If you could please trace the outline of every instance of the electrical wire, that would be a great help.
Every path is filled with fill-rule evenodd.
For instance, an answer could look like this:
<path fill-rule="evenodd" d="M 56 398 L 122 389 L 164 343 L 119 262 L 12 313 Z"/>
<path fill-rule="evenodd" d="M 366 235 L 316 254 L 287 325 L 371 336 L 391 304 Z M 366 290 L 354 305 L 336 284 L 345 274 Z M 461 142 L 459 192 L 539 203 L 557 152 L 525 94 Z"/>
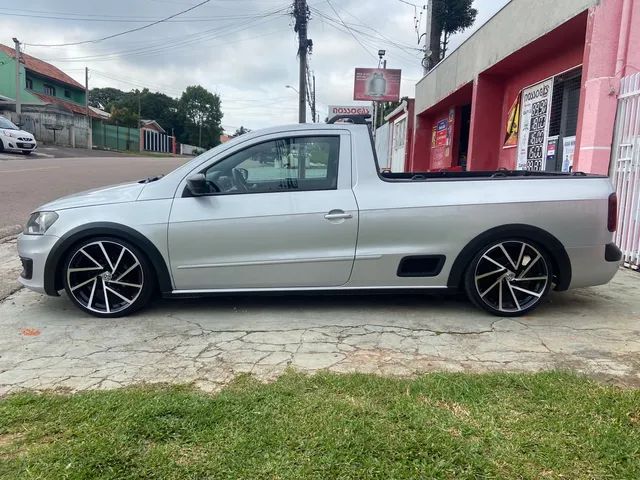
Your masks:
<path fill-rule="evenodd" d="M 342 24 L 348 31 L 351 35 L 362 47 L 365 51 L 375 59 L 376 59 L 376 56 L 371 52 L 365 46 L 355 35 L 353 32 L 342 19 L 340 15 L 329 0 L 326 0 L 326 2 L 331 8 L 334 12 Z"/>
<path fill-rule="evenodd" d="M 95 43 L 125 35 L 131 33 L 146 29 L 169 20 L 183 14 L 193 10 L 205 4 L 210 2 L 210 0 L 203 0 L 203 1 L 191 7 L 176 13 L 164 18 L 145 25 L 107 36 L 96 39 L 74 42 L 59 44 L 24 44 L 27 45 L 41 47 L 56 47 L 80 45 L 90 43 Z"/>
<path fill-rule="evenodd" d="M 25 10 L 0 8 L 0 14 L 6 16 L 12 16 L 58 20 L 63 20 L 81 22 L 105 22 L 128 23 L 140 23 L 160 21 L 161 19 L 146 17 L 125 17 L 105 15 L 82 14 L 53 12 L 49 11 Z M 219 15 L 212 17 L 198 17 L 176 18 L 165 20 L 165 23 L 177 23 L 208 22 L 238 20 L 250 18 L 258 18 L 262 16 L 261 12 L 256 14 L 230 15 Z M 33 12 L 31 13 L 11 13 L 4 10 L 23 12 Z"/>
<path fill-rule="evenodd" d="M 417 56 L 415 57 L 401 51 L 396 51 L 397 55 L 392 52 L 386 52 L 389 58 L 398 60 L 402 63 L 415 67 L 415 62 L 420 60 Z M 321 18 L 320 22 L 325 24 L 345 34 L 351 34 L 344 29 L 340 23 L 334 21 L 330 16 L 326 18 Z M 377 37 L 370 36 L 356 29 L 351 28 L 354 31 L 378 41 Z M 362 42 L 369 45 L 373 49 L 377 47 L 370 41 L 363 39 Z"/>
<path fill-rule="evenodd" d="M 77 62 L 100 61 L 107 61 L 127 57 L 131 57 L 156 54 L 183 47 L 216 39 L 223 36 L 239 33 L 260 24 L 264 24 L 275 19 L 278 12 L 274 12 L 261 18 L 253 19 L 238 25 L 229 25 L 222 27 L 218 27 L 195 33 L 187 36 L 183 35 L 172 38 L 181 40 L 173 43 L 171 38 L 164 39 L 160 42 L 154 42 L 147 45 L 133 49 L 123 50 L 101 54 L 72 57 L 51 58 L 45 59 L 47 61 L 68 63 Z M 278 30 L 259 35 L 255 35 L 249 39 L 243 39 L 235 41 L 226 41 L 224 45 L 246 41 L 256 38 L 275 34 L 283 30 Z"/>

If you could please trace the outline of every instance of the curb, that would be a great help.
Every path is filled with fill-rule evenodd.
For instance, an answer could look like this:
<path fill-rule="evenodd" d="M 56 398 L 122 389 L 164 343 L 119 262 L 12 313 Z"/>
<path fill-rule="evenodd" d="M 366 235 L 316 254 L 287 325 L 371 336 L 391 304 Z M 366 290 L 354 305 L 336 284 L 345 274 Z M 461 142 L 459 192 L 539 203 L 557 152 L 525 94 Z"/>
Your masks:
<path fill-rule="evenodd" d="M 22 232 L 23 228 L 21 225 L 12 225 L 14 226 L 0 227 L 0 240 L 2 240 L 6 238 L 6 237 L 10 237 L 15 236 Z"/>

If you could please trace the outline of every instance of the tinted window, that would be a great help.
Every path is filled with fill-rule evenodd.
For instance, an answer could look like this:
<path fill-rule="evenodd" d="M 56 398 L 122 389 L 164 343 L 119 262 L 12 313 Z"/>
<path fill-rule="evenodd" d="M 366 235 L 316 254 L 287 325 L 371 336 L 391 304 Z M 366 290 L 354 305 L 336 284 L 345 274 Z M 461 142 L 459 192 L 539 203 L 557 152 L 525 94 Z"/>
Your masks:
<path fill-rule="evenodd" d="M 337 188 L 338 161 L 339 155 L 339 136 L 318 136 L 316 137 L 293 137 L 269 141 L 254 145 L 232 155 L 206 170 L 206 178 L 219 190 L 219 194 L 257 193 L 288 191 L 328 190 Z"/>

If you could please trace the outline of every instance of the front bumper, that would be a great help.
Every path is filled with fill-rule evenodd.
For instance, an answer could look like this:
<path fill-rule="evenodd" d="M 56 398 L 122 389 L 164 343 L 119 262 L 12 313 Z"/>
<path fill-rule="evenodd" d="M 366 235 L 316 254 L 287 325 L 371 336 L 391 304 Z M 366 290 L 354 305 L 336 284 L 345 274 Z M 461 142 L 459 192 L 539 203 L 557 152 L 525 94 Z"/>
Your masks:
<path fill-rule="evenodd" d="M 18 238 L 17 245 L 18 253 L 24 263 L 30 263 L 31 269 L 31 278 L 25 278 L 30 275 L 24 273 L 19 277 L 18 281 L 27 288 L 40 293 L 45 293 L 44 283 L 45 273 L 45 266 L 47 258 L 51 250 L 59 238 L 52 235 L 29 235 L 21 234 Z"/>

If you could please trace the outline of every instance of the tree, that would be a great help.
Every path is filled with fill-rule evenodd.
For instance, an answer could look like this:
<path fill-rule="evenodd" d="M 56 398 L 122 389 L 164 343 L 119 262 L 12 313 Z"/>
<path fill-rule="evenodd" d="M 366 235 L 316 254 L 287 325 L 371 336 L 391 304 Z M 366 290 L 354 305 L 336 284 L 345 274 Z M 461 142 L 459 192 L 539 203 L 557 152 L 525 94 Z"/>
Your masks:
<path fill-rule="evenodd" d="M 89 105 L 106 111 L 110 111 L 112 106 L 116 105 L 124 99 L 127 93 L 115 88 L 108 87 L 106 88 L 94 88 L 89 91 Z"/>
<path fill-rule="evenodd" d="M 135 112 L 126 107 L 122 107 L 112 106 L 110 111 L 111 115 L 110 120 L 111 123 L 132 128 L 138 127 L 138 120 L 139 120 L 137 112 Z"/>
<path fill-rule="evenodd" d="M 451 35 L 461 32 L 472 26 L 475 21 L 477 14 L 477 10 L 472 7 L 473 0 L 433 0 L 433 6 L 430 44 L 429 69 L 433 68 L 438 62 L 444 58 L 448 47 L 448 43 Z"/>
<path fill-rule="evenodd" d="M 242 135 L 246 133 L 249 133 L 251 130 L 244 127 L 245 126 L 240 126 L 239 128 L 235 130 L 234 134 L 231 136 L 236 137 Z"/>
<path fill-rule="evenodd" d="M 183 93 L 179 101 L 179 109 L 185 120 L 185 130 L 180 141 L 203 147 L 209 148 L 219 144 L 222 131 L 221 124 L 222 116 L 220 99 L 218 95 L 210 92 L 202 86 L 199 85 L 195 86 L 189 86 Z"/>

